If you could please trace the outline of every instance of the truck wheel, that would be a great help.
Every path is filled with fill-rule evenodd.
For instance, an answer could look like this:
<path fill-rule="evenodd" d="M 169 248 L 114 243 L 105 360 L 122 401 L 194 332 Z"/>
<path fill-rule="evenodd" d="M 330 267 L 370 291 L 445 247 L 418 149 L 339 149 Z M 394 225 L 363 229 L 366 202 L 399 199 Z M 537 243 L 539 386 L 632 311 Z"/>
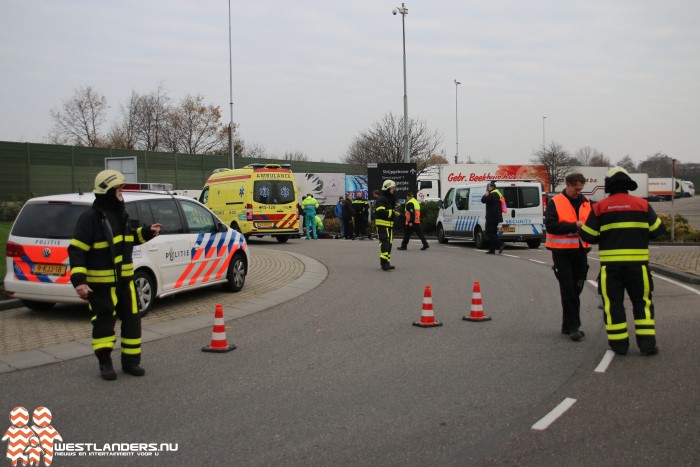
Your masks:
<path fill-rule="evenodd" d="M 289 237 L 287 236 L 278 235 L 277 237 L 276 235 L 276 239 L 278 243 L 285 243 L 287 242 Z"/>
<path fill-rule="evenodd" d="M 224 290 L 228 292 L 239 292 L 244 286 L 246 274 L 246 264 L 244 255 L 241 253 L 236 253 L 231 260 L 228 270 L 227 277 L 227 281 L 224 285 Z"/>
<path fill-rule="evenodd" d="M 442 224 L 438 224 L 437 231 L 438 241 L 439 243 L 444 244 L 448 243 L 448 239 L 445 236 L 444 230 Z"/>
<path fill-rule="evenodd" d="M 541 244 L 541 240 L 539 239 L 535 239 L 531 240 L 527 240 L 527 242 L 526 242 L 529 248 L 534 249 L 538 248 Z"/>
<path fill-rule="evenodd" d="M 479 228 L 477 227 L 474 234 L 475 246 L 477 249 L 481 249 L 485 248 L 486 242 L 483 231 Z"/>
<path fill-rule="evenodd" d="M 134 285 L 135 285 L 138 308 L 141 317 L 144 317 L 148 314 L 152 307 L 156 296 L 156 283 L 152 276 L 147 272 L 139 269 L 134 275 Z"/>
<path fill-rule="evenodd" d="M 24 300 L 23 298 L 22 302 L 24 306 L 32 310 L 37 311 L 45 311 L 50 309 L 54 307 L 55 303 L 30 300 Z"/>

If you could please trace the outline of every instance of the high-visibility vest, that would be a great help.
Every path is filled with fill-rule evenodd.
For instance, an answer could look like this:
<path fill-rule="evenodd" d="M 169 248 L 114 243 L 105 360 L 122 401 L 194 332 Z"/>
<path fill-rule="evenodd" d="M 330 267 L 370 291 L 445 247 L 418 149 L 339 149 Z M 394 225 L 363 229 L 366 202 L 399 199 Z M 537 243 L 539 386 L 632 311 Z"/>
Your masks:
<path fill-rule="evenodd" d="M 406 204 L 407 208 L 409 203 L 413 205 L 414 207 L 414 214 L 415 212 L 414 223 L 416 224 L 420 224 L 420 205 L 418 201 L 414 198 L 412 198 L 412 199 L 406 202 Z M 411 217 L 411 213 L 406 208 L 405 215 L 406 219 L 406 223 L 410 223 Z"/>
<path fill-rule="evenodd" d="M 575 210 L 571 203 L 566 196 L 561 193 L 553 197 L 553 200 L 558 216 L 560 222 L 574 223 L 580 220 L 585 223 L 591 211 L 591 205 L 587 198 L 579 207 L 578 218 Z M 590 244 L 582 241 L 577 233 L 561 234 L 553 234 L 548 231 L 546 233 L 546 248 L 551 249 L 579 249 L 579 241 L 583 248 L 591 248 Z"/>
<path fill-rule="evenodd" d="M 505 199 L 498 189 L 496 189 L 492 191 L 496 193 L 497 193 L 499 197 L 500 200 L 502 213 L 506 213 L 508 211 Z"/>

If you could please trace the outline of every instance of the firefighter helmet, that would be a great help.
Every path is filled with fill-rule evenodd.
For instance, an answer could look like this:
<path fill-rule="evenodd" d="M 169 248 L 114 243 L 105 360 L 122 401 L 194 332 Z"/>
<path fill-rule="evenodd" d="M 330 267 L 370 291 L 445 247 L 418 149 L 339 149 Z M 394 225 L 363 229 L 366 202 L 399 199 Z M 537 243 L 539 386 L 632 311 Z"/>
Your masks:
<path fill-rule="evenodd" d="M 604 189 L 605 193 L 611 193 L 614 191 L 621 189 L 628 191 L 635 191 L 638 187 L 637 183 L 631 178 L 626 170 L 623 167 L 617 166 L 610 169 L 607 173 L 604 182 Z"/>
<path fill-rule="evenodd" d="M 392 188 L 396 187 L 396 183 L 392 180 L 385 180 L 382 186 L 382 190 L 388 190 L 391 188 Z"/>
<path fill-rule="evenodd" d="M 126 184 L 126 180 L 123 174 L 115 170 L 107 169 L 109 170 L 104 170 L 98 173 L 95 180 L 94 194 L 106 194 L 111 189 Z"/>

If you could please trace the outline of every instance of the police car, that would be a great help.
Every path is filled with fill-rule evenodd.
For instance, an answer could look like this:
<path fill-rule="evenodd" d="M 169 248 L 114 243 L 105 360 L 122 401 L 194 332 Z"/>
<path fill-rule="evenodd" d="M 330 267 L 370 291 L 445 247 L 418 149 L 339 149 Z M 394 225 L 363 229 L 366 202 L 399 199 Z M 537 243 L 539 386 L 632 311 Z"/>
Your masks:
<path fill-rule="evenodd" d="M 219 284 L 228 292 L 239 292 L 244 285 L 249 263 L 247 245 L 244 236 L 227 226 L 207 208 L 195 200 L 182 196 L 154 193 L 123 191 L 125 206 L 134 227 L 156 223 L 162 224 L 161 234 L 145 244 L 133 246 L 134 277 L 140 310 L 143 316 L 150 310 L 157 298 Z M 68 250 L 76 222 L 82 213 L 91 207 L 95 198 L 93 193 L 82 193 L 37 197 L 26 202 L 13 225 L 6 246 L 7 271 L 4 283 L 8 295 L 22 300 L 27 307 L 34 310 L 47 310 L 57 303 L 74 304 L 86 303 L 76 293 L 71 283 Z"/>

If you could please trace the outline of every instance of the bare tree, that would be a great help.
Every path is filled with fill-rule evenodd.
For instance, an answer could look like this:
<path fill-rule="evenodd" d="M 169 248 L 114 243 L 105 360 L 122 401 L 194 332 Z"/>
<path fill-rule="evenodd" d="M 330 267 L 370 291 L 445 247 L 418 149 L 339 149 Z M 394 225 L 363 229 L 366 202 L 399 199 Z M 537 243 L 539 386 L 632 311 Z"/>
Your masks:
<path fill-rule="evenodd" d="M 381 120 L 373 123 L 371 127 L 361 132 L 355 138 L 342 159 L 345 163 L 366 167 L 367 163 L 397 163 L 404 162 L 404 128 L 403 117 L 398 117 L 390 112 L 383 116 Z M 423 121 L 409 119 L 409 128 L 410 160 L 420 166 L 425 166 L 426 162 L 434 153 L 442 141 L 442 137 L 437 131 L 431 132 Z"/>
<path fill-rule="evenodd" d="M 545 147 L 534 152 L 531 161 L 536 164 L 544 165 L 547 171 L 550 186 L 548 191 L 553 191 L 555 186 L 569 173 L 578 165 L 578 161 L 573 157 L 559 144 L 555 142 L 551 142 L 548 147 Z"/>
<path fill-rule="evenodd" d="M 167 112 L 164 122 L 160 131 L 161 144 L 169 150 L 175 152 L 182 152 L 190 154 L 209 154 L 221 151 L 228 146 L 226 138 L 226 129 L 221 120 L 221 112 L 219 106 L 205 105 L 203 96 L 199 95 L 193 97 L 188 95 L 178 105 Z"/>
<path fill-rule="evenodd" d="M 162 135 L 166 121 L 166 117 L 170 109 L 169 104 L 170 99 L 162 83 L 150 94 L 139 97 L 136 109 L 137 113 L 136 120 L 138 123 L 136 134 L 138 143 L 136 148 L 154 152 L 160 148 Z"/>
<path fill-rule="evenodd" d="M 610 159 L 605 154 L 598 150 L 589 146 L 586 146 L 581 148 L 575 153 L 574 158 L 579 166 L 609 167 L 610 163 Z"/>
<path fill-rule="evenodd" d="M 635 172 L 636 170 L 636 165 L 629 155 L 627 155 L 622 158 L 616 162 L 616 165 L 624 168 L 629 172 Z"/>
<path fill-rule="evenodd" d="M 129 101 L 126 106 L 120 105 L 122 117 L 121 121 L 114 125 L 107 139 L 106 145 L 111 148 L 126 149 L 132 150 L 136 149 L 137 141 L 137 137 L 140 96 L 133 90 Z"/>
<path fill-rule="evenodd" d="M 292 162 L 296 161 L 297 162 L 305 162 L 309 161 L 309 156 L 301 151 L 297 150 L 295 151 L 286 151 L 284 154 L 284 160 Z"/>
<path fill-rule="evenodd" d="M 54 121 L 54 127 L 49 137 L 50 141 L 55 144 L 72 144 L 77 146 L 96 147 L 100 145 L 101 135 L 101 129 L 105 121 L 106 113 L 109 108 L 106 98 L 98 91 L 88 84 L 75 90 L 73 97 L 63 103 L 62 109 L 54 108 L 50 110 L 50 114 Z"/>
<path fill-rule="evenodd" d="M 658 152 L 639 163 L 638 169 L 642 173 L 647 173 L 651 177 L 671 177 L 673 173 L 673 165 L 671 157 L 663 153 Z"/>

